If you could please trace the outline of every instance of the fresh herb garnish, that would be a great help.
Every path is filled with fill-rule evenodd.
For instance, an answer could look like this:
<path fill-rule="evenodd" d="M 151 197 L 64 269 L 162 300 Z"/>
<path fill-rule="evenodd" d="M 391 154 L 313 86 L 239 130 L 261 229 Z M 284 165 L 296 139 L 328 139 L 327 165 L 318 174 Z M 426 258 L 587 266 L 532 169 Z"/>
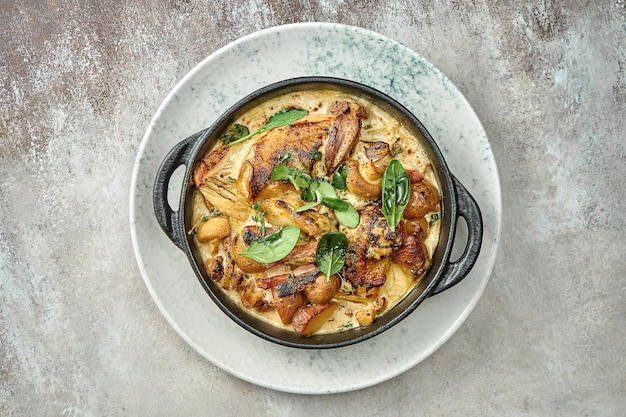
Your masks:
<path fill-rule="evenodd" d="M 317 178 L 312 180 L 309 186 L 302 191 L 301 198 L 308 203 L 296 209 L 295 212 L 302 212 L 313 208 L 320 204 L 322 204 L 333 210 L 338 221 L 346 227 L 353 228 L 357 226 L 360 220 L 359 215 L 355 208 L 349 202 L 340 199 L 332 185 L 322 178 Z"/>
<path fill-rule="evenodd" d="M 287 227 L 262 237 L 252 242 L 246 251 L 240 253 L 240 255 L 250 258 L 258 262 L 267 264 L 278 261 L 288 255 L 298 242 L 300 235 L 300 229 L 297 227 Z"/>
<path fill-rule="evenodd" d="M 295 210 L 297 213 L 311 209 L 320 204 L 321 204 L 324 197 L 329 198 L 336 198 L 338 197 L 335 191 L 331 185 L 323 179 L 317 178 L 312 180 L 308 187 L 303 190 L 301 194 L 301 200 L 311 203 L 300 207 Z"/>
<path fill-rule="evenodd" d="M 291 159 L 292 156 L 290 152 L 288 151 L 287 150 L 284 154 L 280 155 L 279 160 L 279 162 L 283 162 L 288 160 Z"/>
<path fill-rule="evenodd" d="M 345 226 L 349 228 L 353 228 L 357 227 L 360 221 L 360 217 L 358 212 L 353 206 L 348 203 L 349 206 L 346 210 L 342 211 L 335 210 L 334 213 L 338 221 Z"/>
<path fill-rule="evenodd" d="M 338 198 L 334 198 L 322 197 L 321 203 L 330 208 L 336 211 L 347 211 L 350 206 L 350 204 L 346 201 L 342 200 Z"/>
<path fill-rule="evenodd" d="M 312 185 L 308 187 L 303 189 L 301 193 L 301 199 L 306 202 L 312 202 L 316 201 L 317 197 Z"/>
<path fill-rule="evenodd" d="M 331 180 L 331 184 L 336 188 L 340 190 L 344 190 L 348 187 L 346 185 L 346 181 L 348 170 L 348 165 L 342 164 L 338 170 L 334 173 Z"/>
<path fill-rule="evenodd" d="M 250 134 L 249 128 L 241 124 L 235 123 L 232 127 L 221 136 L 224 145 L 227 145 L 244 137 Z"/>
<path fill-rule="evenodd" d="M 290 108 L 281 110 L 272 115 L 267 121 L 266 124 L 256 131 L 239 138 L 227 144 L 224 144 L 224 147 L 229 147 L 272 129 L 287 126 L 302 118 L 308 114 L 307 110 L 299 108 Z"/>
<path fill-rule="evenodd" d="M 430 218 L 429 225 L 431 228 L 440 218 L 440 217 L 439 213 L 433 213 Z"/>
<path fill-rule="evenodd" d="M 197 231 L 198 226 L 202 223 L 208 221 L 210 218 L 215 217 L 220 215 L 222 213 L 216 208 L 211 208 L 209 211 L 201 214 L 199 220 L 192 227 L 188 232 L 189 235 L 195 234 Z"/>
<path fill-rule="evenodd" d="M 322 154 L 319 150 L 320 149 L 313 149 L 311 152 L 311 158 L 316 161 L 320 161 L 321 160 L 323 155 Z"/>
<path fill-rule="evenodd" d="M 347 238 L 342 232 L 332 232 L 324 235 L 319 241 L 315 255 L 315 260 L 317 265 L 321 272 L 325 275 L 328 281 L 332 275 L 340 271 L 344 265 L 348 242 Z"/>
<path fill-rule="evenodd" d="M 395 231 L 396 227 L 400 221 L 403 212 L 408 202 L 410 191 L 410 180 L 406 171 L 398 160 L 393 159 L 387 167 L 383 175 L 382 186 L 382 212 L 386 219 L 391 231 Z"/>
<path fill-rule="evenodd" d="M 266 226 L 264 217 L 266 212 L 260 209 L 260 204 L 258 203 L 254 203 L 253 202 L 252 207 L 256 213 L 252 216 L 252 220 L 256 222 L 259 228 L 260 233 L 261 235 L 265 235 L 266 231 Z"/>
<path fill-rule="evenodd" d="M 300 170 L 296 168 L 290 167 L 283 163 L 281 163 L 275 167 L 271 175 L 271 179 L 277 181 L 283 181 L 287 180 L 291 182 L 298 191 L 302 188 L 306 188 L 310 185 L 312 180 L 310 175 L 306 172 L 304 170 Z"/>
<path fill-rule="evenodd" d="M 403 152 L 403 148 L 401 144 L 395 144 L 390 151 L 390 156 L 393 158 L 399 154 L 399 153 Z"/>

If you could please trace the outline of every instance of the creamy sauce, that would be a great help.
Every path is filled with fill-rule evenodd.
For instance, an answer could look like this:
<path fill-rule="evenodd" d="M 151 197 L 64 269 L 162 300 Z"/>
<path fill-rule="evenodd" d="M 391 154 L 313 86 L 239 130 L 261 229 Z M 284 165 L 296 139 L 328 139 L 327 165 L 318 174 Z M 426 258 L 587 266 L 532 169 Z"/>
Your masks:
<path fill-rule="evenodd" d="M 337 118 L 330 114 L 331 105 L 337 101 L 355 103 L 367 111 L 367 117 L 363 117 L 359 140 L 349 154 L 347 160 L 355 160 L 362 164 L 368 163 L 367 147 L 376 142 L 384 142 L 397 152 L 395 156 L 406 170 L 416 170 L 440 193 L 439 183 L 429 161 L 427 154 L 414 134 L 386 111 L 361 98 L 334 91 L 304 91 L 293 93 L 270 100 L 241 116 L 236 122 L 248 127 L 251 133 L 264 125 L 268 118 L 279 110 L 287 108 L 305 108 L 309 113 L 303 120 L 315 121 Z M 201 242 L 199 231 L 194 240 L 205 263 L 209 263 L 217 257 L 222 257 L 225 263 L 230 260 L 233 247 L 231 237 L 242 234 L 244 227 L 258 225 L 252 218 L 255 214 L 242 168 L 251 155 L 254 145 L 266 134 L 262 134 L 229 148 L 225 157 L 210 168 L 212 172 L 207 176 L 219 183 L 215 188 L 223 191 L 207 191 L 206 186 L 194 190 L 192 224 L 196 225 L 198 231 L 209 213 L 222 217 L 228 217 L 231 229 L 229 237 Z M 386 280 L 382 286 L 369 289 L 370 298 L 362 295 L 368 288 L 357 288 L 344 279 L 341 288 L 330 302 L 338 304 L 331 318 L 323 324 L 315 334 L 331 333 L 368 325 L 372 319 L 387 312 L 409 293 L 419 281 L 398 264 L 392 261 L 386 271 Z M 275 276 L 291 271 L 289 266 L 278 264 L 259 272 L 243 273 L 246 285 L 255 295 L 256 307 L 252 308 L 242 303 L 241 288 L 221 280 L 223 289 L 240 307 L 275 326 L 293 331 L 292 324 L 283 324 L 274 306 L 275 302 L 270 289 L 262 289 L 257 284 L 259 279 Z M 440 221 L 431 221 L 432 215 L 439 214 L 440 206 L 424 216 L 424 224 L 428 224 L 423 243 L 430 260 L 439 241 Z M 339 190 L 338 195 L 359 210 L 377 199 L 358 196 L 348 191 Z M 321 205 L 315 212 L 330 218 L 333 231 L 340 230 L 331 210 Z M 333 172 L 326 174 L 323 161 L 316 161 L 311 170 L 311 176 L 324 175 L 329 179 Z M 283 190 L 279 196 L 287 201 L 299 201 L 301 194 L 293 189 Z M 392 157 L 388 156 L 376 162 L 381 170 Z M 276 229 L 271 222 L 266 221 L 267 229 Z M 325 143 L 321 143 L 320 152 L 325 153 Z M 221 148 L 223 142 L 217 141 L 215 149 Z"/>

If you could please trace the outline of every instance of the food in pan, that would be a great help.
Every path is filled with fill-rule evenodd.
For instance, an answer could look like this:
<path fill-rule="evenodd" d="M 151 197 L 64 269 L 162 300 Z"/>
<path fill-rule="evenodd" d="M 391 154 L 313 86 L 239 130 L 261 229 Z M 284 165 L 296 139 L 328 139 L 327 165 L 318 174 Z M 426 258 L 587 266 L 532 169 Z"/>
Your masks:
<path fill-rule="evenodd" d="M 262 103 L 237 118 L 193 169 L 193 209 L 189 232 L 202 257 L 207 278 L 214 281 L 242 308 L 275 326 L 306 335 L 332 333 L 369 325 L 392 308 L 414 288 L 428 270 L 440 233 L 440 187 L 428 157 L 415 134 L 385 110 L 357 96 L 333 90 L 290 92 Z"/>

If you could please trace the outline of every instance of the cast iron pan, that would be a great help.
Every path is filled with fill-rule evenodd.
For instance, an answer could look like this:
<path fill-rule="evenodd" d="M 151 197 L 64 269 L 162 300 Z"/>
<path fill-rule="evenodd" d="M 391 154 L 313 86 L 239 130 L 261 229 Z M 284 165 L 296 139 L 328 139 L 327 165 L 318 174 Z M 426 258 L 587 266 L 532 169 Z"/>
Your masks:
<path fill-rule="evenodd" d="M 385 94 L 368 86 L 348 80 L 328 77 L 302 77 L 282 81 L 269 85 L 245 97 L 227 111 L 210 127 L 183 140 L 172 148 L 165 158 L 157 172 L 153 193 L 155 216 L 160 226 L 173 243 L 187 255 L 191 266 L 205 291 L 224 313 L 243 328 L 264 339 L 289 347 L 313 349 L 336 348 L 361 342 L 383 332 L 399 322 L 414 311 L 422 301 L 455 285 L 468 275 L 478 257 L 482 241 L 483 224 L 480 210 L 475 200 L 460 182 L 451 174 L 439 149 L 429 133 L 417 118 L 401 104 Z M 304 337 L 294 332 L 277 328 L 256 318 L 235 304 L 221 289 L 217 284 L 207 277 L 202 260 L 193 242 L 193 238 L 186 233 L 192 227 L 190 219 L 193 187 L 190 181 L 195 163 L 201 159 L 225 130 L 242 114 L 264 101 L 279 95 L 295 91 L 322 89 L 340 90 L 372 101 L 395 116 L 407 126 L 413 129 L 417 136 L 423 138 L 423 146 L 428 152 L 441 188 L 441 230 L 440 241 L 433 255 L 432 266 L 420 283 L 392 309 L 379 317 L 368 327 L 348 330 L 333 334 Z M 179 209 L 175 210 L 168 204 L 167 195 L 170 179 L 175 171 L 183 164 L 186 168 L 180 198 Z M 465 218 L 468 234 L 465 248 L 460 258 L 451 262 L 450 257 L 459 217 Z"/>

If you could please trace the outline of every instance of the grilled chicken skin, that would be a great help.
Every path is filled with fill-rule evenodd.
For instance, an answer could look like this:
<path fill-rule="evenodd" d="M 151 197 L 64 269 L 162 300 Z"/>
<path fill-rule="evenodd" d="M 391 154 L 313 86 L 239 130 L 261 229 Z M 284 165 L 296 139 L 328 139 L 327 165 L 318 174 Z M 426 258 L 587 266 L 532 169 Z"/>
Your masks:
<path fill-rule="evenodd" d="M 388 257 L 401 243 L 401 236 L 399 231 L 392 232 L 387 223 L 381 211 L 380 201 L 375 201 L 366 206 L 360 213 L 360 223 L 356 228 L 352 229 L 341 227 L 341 231 L 345 234 L 348 240 L 348 246 L 345 264 L 345 277 L 355 286 L 367 285 L 371 287 L 382 286 L 386 279 L 386 271 L 388 264 Z"/>
<path fill-rule="evenodd" d="M 239 175 L 239 179 L 244 188 L 243 193 L 252 201 L 259 195 L 271 178 L 274 168 L 283 162 L 288 166 L 310 173 L 315 161 L 314 153 L 319 149 L 331 130 L 334 116 L 316 116 L 306 117 L 289 126 L 268 131 L 253 144 L 246 157 L 246 161 Z"/>
<path fill-rule="evenodd" d="M 258 139 L 249 151 L 244 164 L 239 175 L 239 183 L 244 185 L 243 194 L 248 196 L 249 201 L 256 200 L 270 181 L 274 168 L 282 163 L 310 174 L 317 160 L 316 155 L 319 152 L 323 153 L 323 169 L 326 174 L 334 172 L 346 159 L 358 141 L 361 127 L 361 119 L 366 116 L 366 112 L 354 103 L 338 102 L 330 107 L 331 114 L 316 114 L 305 117 L 288 126 L 271 130 Z"/>

